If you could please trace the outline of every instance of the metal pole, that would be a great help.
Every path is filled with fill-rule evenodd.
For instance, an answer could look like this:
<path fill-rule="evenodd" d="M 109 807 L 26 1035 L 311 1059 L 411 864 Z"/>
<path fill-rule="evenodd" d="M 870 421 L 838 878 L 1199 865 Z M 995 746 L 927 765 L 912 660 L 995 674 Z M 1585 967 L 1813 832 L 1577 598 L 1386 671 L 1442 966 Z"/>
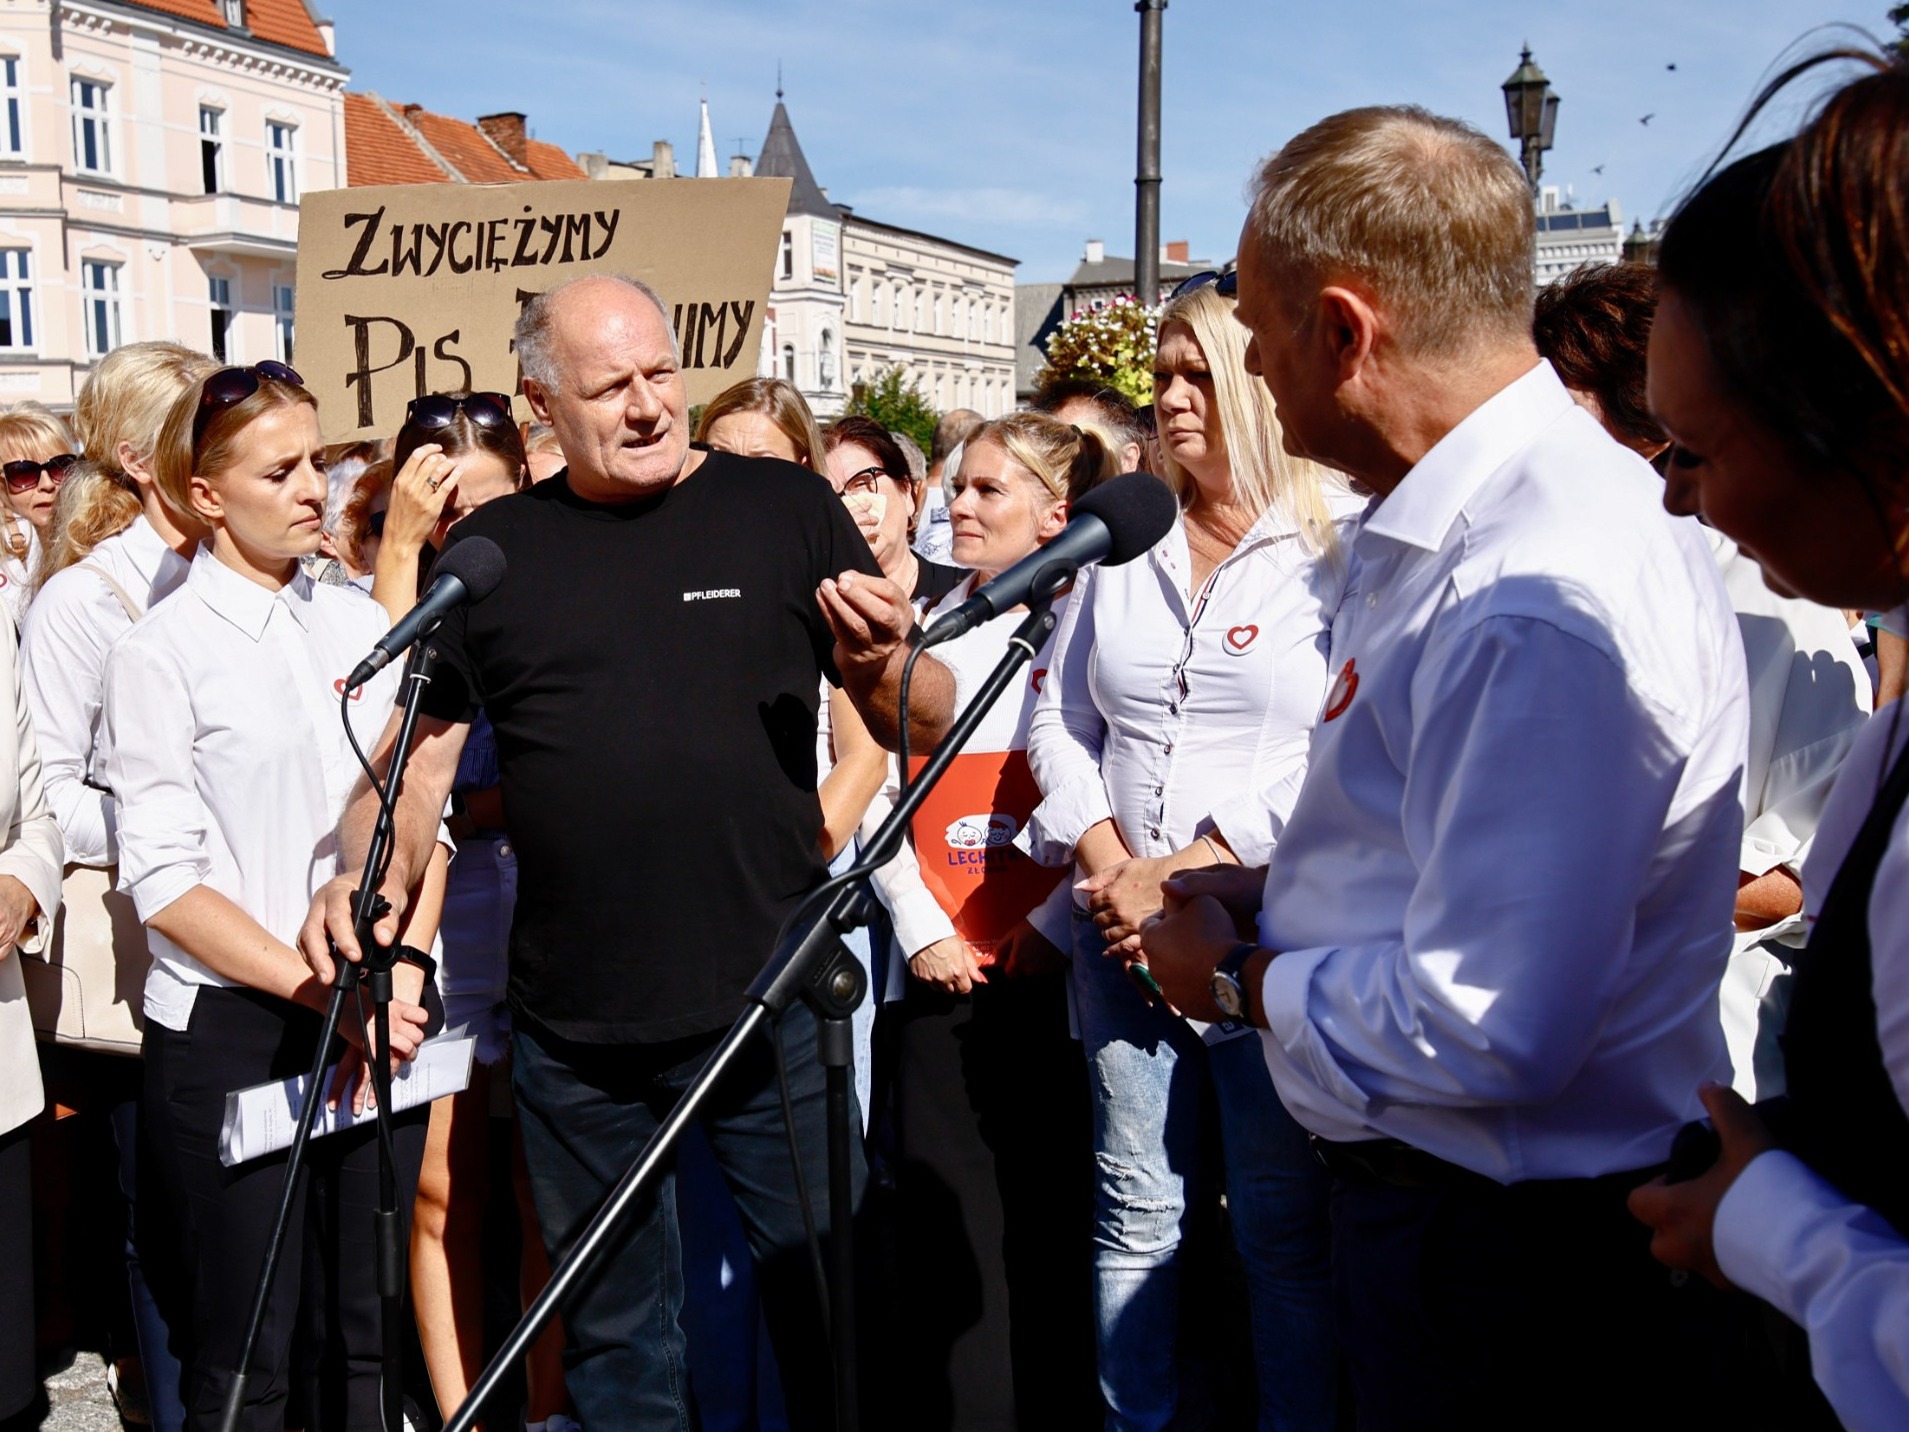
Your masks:
<path fill-rule="evenodd" d="M 1138 163 L 1136 187 L 1135 298 L 1148 308 L 1159 302 L 1161 84 L 1162 16 L 1169 0 L 1136 0 L 1135 9 L 1141 16 L 1138 125 Z"/>

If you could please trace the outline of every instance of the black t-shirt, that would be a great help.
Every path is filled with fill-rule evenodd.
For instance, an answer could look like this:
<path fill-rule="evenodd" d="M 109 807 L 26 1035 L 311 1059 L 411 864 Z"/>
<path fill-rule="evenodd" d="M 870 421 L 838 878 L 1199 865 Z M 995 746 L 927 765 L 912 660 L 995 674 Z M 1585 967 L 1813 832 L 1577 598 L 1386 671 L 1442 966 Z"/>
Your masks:
<path fill-rule="evenodd" d="M 918 574 L 912 599 L 926 602 L 930 609 L 971 574 L 968 569 L 937 563 L 918 556 Z"/>
<path fill-rule="evenodd" d="M 790 907 L 823 876 L 816 763 L 817 698 L 833 644 L 815 598 L 820 581 L 848 569 L 877 572 L 867 543 L 824 479 L 793 464 L 710 452 L 691 475 L 658 497 L 610 506 L 577 498 L 562 473 L 527 492 L 492 502 L 456 526 L 452 540 L 485 535 L 505 552 L 508 575 L 488 600 L 448 617 L 435 641 L 443 660 L 424 702 L 428 715 L 466 722 L 480 705 L 496 730 L 507 824 L 518 853 L 519 887 L 511 939 L 510 1006 L 555 1036 L 592 1043 L 650 1043 L 702 1033 L 730 1024 Z"/>

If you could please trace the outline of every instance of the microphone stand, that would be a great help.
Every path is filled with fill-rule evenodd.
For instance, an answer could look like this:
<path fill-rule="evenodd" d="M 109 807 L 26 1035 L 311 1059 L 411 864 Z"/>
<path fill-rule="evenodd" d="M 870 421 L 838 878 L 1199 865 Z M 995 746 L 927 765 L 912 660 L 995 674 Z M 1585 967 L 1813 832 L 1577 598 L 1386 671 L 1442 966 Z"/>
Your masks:
<path fill-rule="evenodd" d="M 567 1292 L 609 1253 L 631 1207 L 651 1189 L 683 1135 L 751 1038 L 800 996 L 817 1015 L 819 1061 L 825 1069 L 828 1132 L 830 1233 L 828 1333 L 832 1344 L 838 1432 L 859 1432 L 860 1415 L 855 1343 L 852 1148 L 849 1090 L 853 1056 L 850 1019 L 867 986 L 867 973 L 842 944 L 842 935 L 867 923 L 876 906 L 868 878 L 899 851 L 911 818 L 1018 671 L 1033 660 L 1055 628 L 1052 596 L 1075 576 L 1071 565 L 1053 574 L 1042 572 L 1044 593 L 1029 601 L 1029 614 L 1010 640 L 1008 651 L 960 715 L 855 864 L 833 882 L 840 885 L 817 919 L 782 942 L 746 992 L 748 1005 L 565 1256 L 443 1431 L 470 1432 L 513 1364 L 527 1353 Z"/>
<path fill-rule="evenodd" d="M 395 837 L 392 814 L 399 796 L 424 689 L 430 684 L 438 655 L 426 632 L 407 664 L 401 721 L 361 880 L 353 896 L 354 932 L 364 959 L 358 963 L 341 958 L 335 944 L 330 949 L 337 971 L 286 1162 L 278 1209 L 254 1296 L 247 1331 L 221 1414 L 220 1432 L 238 1432 L 253 1359 L 291 1217 L 299 1174 L 325 1090 L 328 1057 L 347 998 L 364 985 L 373 999 L 376 1056 L 367 1060 L 375 1098 L 374 1120 L 379 1150 L 379 1206 L 376 1213 L 375 1268 L 381 1318 L 381 1409 L 386 1432 L 402 1428 L 403 1297 L 406 1268 L 394 1144 L 391 1129 L 390 1013 L 397 948 L 380 946 L 371 935 L 373 926 L 391 907 L 378 892 Z"/>

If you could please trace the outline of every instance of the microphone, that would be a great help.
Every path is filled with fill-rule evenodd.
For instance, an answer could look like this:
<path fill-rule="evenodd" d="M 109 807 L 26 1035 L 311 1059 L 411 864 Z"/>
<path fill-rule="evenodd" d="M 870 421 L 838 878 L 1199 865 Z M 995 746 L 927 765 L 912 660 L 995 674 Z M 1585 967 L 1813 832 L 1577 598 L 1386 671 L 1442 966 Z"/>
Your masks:
<path fill-rule="evenodd" d="M 450 611 L 467 602 L 479 602 L 489 596 L 504 578 L 506 567 L 505 555 L 493 540 L 475 535 L 450 545 L 435 564 L 435 576 L 421 600 L 377 642 L 371 654 L 356 666 L 345 682 L 348 690 L 364 684 L 417 641 L 434 630 Z"/>
<path fill-rule="evenodd" d="M 1133 560 L 1162 540 L 1179 516 L 1179 505 L 1167 484 L 1148 472 L 1121 474 L 1092 489 L 1073 505 L 1067 525 L 1061 534 L 978 588 L 972 596 L 937 619 L 921 637 L 924 647 L 942 644 L 1035 597 L 1048 596 L 1082 567 L 1098 562 L 1114 566 Z"/>

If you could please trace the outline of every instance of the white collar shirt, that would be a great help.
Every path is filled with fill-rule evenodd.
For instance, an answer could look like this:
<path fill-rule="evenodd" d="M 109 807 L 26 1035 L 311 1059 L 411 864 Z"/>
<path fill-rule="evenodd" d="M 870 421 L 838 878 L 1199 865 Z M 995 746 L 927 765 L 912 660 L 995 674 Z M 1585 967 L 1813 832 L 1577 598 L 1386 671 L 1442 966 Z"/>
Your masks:
<path fill-rule="evenodd" d="M 1330 631 L 1346 583 L 1344 552 L 1326 555 L 1304 541 L 1296 524 L 1274 507 L 1267 509 L 1196 592 L 1184 521 L 1177 523 L 1141 560 L 1086 572 L 1060 626 L 1030 732 L 1029 759 L 1044 799 L 1030 822 L 1024 848 L 1044 865 L 1067 864 L 1085 831 L 1110 817 L 1133 856 L 1163 857 L 1217 830 L 1246 865 L 1264 865 L 1292 799 L 1328 680 Z M 1349 542 L 1362 501 L 1342 491 L 1330 500 L 1342 545 Z"/>
<path fill-rule="evenodd" d="M 360 770 L 339 720 L 343 680 L 390 625 L 381 607 L 353 590 L 315 585 L 301 572 L 276 593 L 246 578 L 201 549 L 179 594 L 155 608 L 113 647 L 107 662 L 103 748 L 105 775 L 119 802 L 119 882 L 144 922 L 202 883 L 232 900 L 277 940 L 292 944 L 318 888 L 339 869 L 336 829 Z M 199 985 L 230 985 L 163 936 L 147 931 L 154 962 L 146 987 L 146 1016 L 171 1029 L 185 1029 Z M 402 675 L 393 663 L 345 704 L 357 739 L 369 751 L 385 729 Z"/>
<path fill-rule="evenodd" d="M 40 743 L 47 800 L 65 839 L 69 861 L 102 867 L 116 859 L 116 819 L 113 797 L 105 790 L 98 760 L 98 742 L 107 652 L 135 620 L 101 574 L 112 580 L 141 614 L 183 584 L 191 563 L 170 548 L 142 514 L 125 530 L 99 543 L 84 560 L 49 577 L 29 609 L 22 634 L 23 684 Z"/>
<path fill-rule="evenodd" d="M 1729 1077 L 1716 994 L 1730 948 L 1748 714 L 1742 645 L 1709 549 L 1694 521 L 1666 517 L 1656 474 L 1606 436 L 1542 362 L 1461 421 L 1367 517 L 1354 544 L 1354 570 L 1333 631 L 1334 680 L 1313 744 L 1307 777 L 1268 870 L 1259 934 L 1274 956 L 1262 987 L 1270 1028 L 1261 1041 L 1283 1102 L 1315 1134 L 1341 1142 L 1391 1137 L 1501 1182 L 1599 1175 L 1661 1162 L 1679 1125 L 1700 1113 L 1698 1084 Z"/>

